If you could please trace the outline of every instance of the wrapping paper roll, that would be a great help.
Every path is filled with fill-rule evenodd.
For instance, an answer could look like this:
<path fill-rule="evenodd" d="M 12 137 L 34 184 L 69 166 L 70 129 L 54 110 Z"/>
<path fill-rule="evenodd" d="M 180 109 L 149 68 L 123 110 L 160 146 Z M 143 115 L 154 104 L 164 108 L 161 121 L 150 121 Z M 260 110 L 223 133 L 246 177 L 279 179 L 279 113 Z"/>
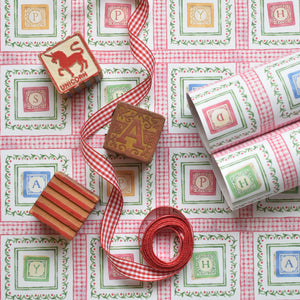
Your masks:
<path fill-rule="evenodd" d="M 299 185 L 300 166 L 300 52 L 260 67 L 189 93 L 187 99 L 202 141 L 208 153 L 212 154 L 211 158 L 217 181 L 231 209 L 236 209 L 285 191 L 293 188 Z"/>
<path fill-rule="evenodd" d="M 287 126 L 270 134 L 266 134 L 258 138 L 217 153 L 212 156 L 212 162 L 217 181 L 222 191 L 227 202 L 232 209 L 236 209 L 271 196 L 291 189 L 300 185 L 300 122 Z"/>
<path fill-rule="evenodd" d="M 188 94 L 188 102 L 203 143 L 209 153 L 215 153 L 221 150 L 277 129 L 300 119 L 300 51 L 298 53 L 260 67 L 252 69 L 245 73 L 233 76 L 229 78 L 194 91 Z"/>

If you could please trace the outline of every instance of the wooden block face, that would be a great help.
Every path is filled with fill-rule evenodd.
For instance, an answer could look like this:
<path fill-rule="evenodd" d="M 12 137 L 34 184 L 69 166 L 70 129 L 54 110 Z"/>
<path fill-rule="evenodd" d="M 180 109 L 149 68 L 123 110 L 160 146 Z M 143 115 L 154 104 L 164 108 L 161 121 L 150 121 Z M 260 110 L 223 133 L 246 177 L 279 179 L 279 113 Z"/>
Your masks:
<path fill-rule="evenodd" d="M 115 109 L 110 127 L 108 133 L 105 138 L 104 147 L 106 149 L 128 157 L 133 158 L 146 163 L 150 163 L 156 148 L 165 120 L 164 116 L 128 104 L 120 102 Z"/>
<path fill-rule="evenodd" d="M 87 86 L 89 86 L 93 83 L 99 81 L 102 77 L 102 71 L 100 67 L 82 36 L 78 32 L 74 35 L 69 37 L 63 41 L 48 49 L 39 56 L 41 60 L 52 80 L 58 92 L 63 95 L 64 98 L 69 97 L 73 94 L 80 91 Z"/>
<path fill-rule="evenodd" d="M 67 238 L 72 239 L 81 227 L 84 221 L 88 218 L 89 214 L 96 205 L 98 197 L 73 179 L 60 172 L 56 172 L 47 185 L 29 212 L 43 222 Z"/>
<path fill-rule="evenodd" d="M 50 214 L 48 212 L 41 209 L 36 205 L 35 205 L 31 208 L 30 213 L 44 223 L 65 237 L 71 241 L 76 234 L 76 231 L 73 230 L 55 218 Z"/>

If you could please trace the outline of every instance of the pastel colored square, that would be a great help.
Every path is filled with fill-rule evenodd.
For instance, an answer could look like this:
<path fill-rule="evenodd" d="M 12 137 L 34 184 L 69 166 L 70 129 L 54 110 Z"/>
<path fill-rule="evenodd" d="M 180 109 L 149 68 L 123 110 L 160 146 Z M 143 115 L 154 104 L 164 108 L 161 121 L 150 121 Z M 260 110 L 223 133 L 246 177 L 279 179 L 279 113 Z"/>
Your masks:
<path fill-rule="evenodd" d="M 255 191 L 260 189 L 261 185 L 261 182 L 257 176 L 255 167 L 251 162 L 250 164 L 243 167 L 230 173 L 225 177 L 228 184 L 235 198 L 238 198 L 243 197 Z"/>
<path fill-rule="evenodd" d="M 168 8 L 167 14 L 168 18 L 167 22 L 168 30 L 168 49 L 181 49 L 198 48 L 204 49 L 227 48 L 234 49 L 235 45 L 235 17 L 233 1 L 211 0 L 204 1 L 196 0 L 170 0 L 167 6 Z"/>
<path fill-rule="evenodd" d="M 216 195 L 216 179 L 214 174 L 212 170 L 190 170 L 190 194 L 193 195 Z"/>
<path fill-rule="evenodd" d="M 34 198 L 38 197 L 43 190 L 47 185 L 51 177 L 51 173 L 48 171 L 24 171 L 23 174 L 23 196 L 26 197 Z"/>
<path fill-rule="evenodd" d="M 202 87 L 207 85 L 208 84 L 194 83 L 193 84 L 189 84 L 188 87 L 188 92 L 190 92 Z"/>
<path fill-rule="evenodd" d="M 169 63 L 168 66 L 168 99 L 169 104 L 168 115 L 168 121 L 169 133 L 196 133 L 198 132 L 189 107 L 186 95 L 188 93 L 203 87 L 216 81 L 234 74 L 235 66 L 231 64 L 221 63 L 222 67 L 220 70 L 220 65 L 212 65 L 208 67 L 206 64 L 192 63 L 194 64 L 186 64 L 183 66 L 179 64 L 173 64 Z"/>
<path fill-rule="evenodd" d="M 22 29 L 25 30 L 42 30 L 49 29 L 49 6 L 46 4 L 25 4 L 21 6 L 22 17 L 21 15 L 22 23 Z"/>
<path fill-rule="evenodd" d="M 295 25 L 295 20 L 293 2 L 291 1 L 281 1 L 283 2 L 268 3 L 267 5 L 269 21 L 270 27 L 277 27 L 290 26 Z"/>
<path fill-rule="evenodd" d="M 215 277 L 219 276 L 219 270 L 218 255 L 216 251 L 209 251 L 207 252 L 199 252 L 193 253 L 192 260 L 192 279 L 207 278 Z"/>
<path fill-rule="evenodd" d="M 105 6 L 105 27 L 114 28 L 127 28 L 127 23 L 129 18 L 131 14 L 131 5 L 129 4 L 115 3 L 106 3 Z"/>
<path fill-rule="evenodd" d="M 300 98 L 300 70 L 289 74 L 288 75 L 289 80 L 292 87 L 293 93 L 295 98 Z"/>
<path fill-rule="evenodd" d="M 22 89 L 23 93 L 23 100 L 24 112 L 46 111 L 50 110 L 49 109 L 49 91 L 48 87 L 44 86 L 46 87 L 25 87 Z"/>
<path fill-rule="evenodd" d="M 132 88 L 132 85 L 130 84 L 118 84 L 114 85 L 107 85 L 105 88 L 104 92 L 106 103 L 110 103 L 113 100 L 121 96 L 127 92 Z"/>
<path fill-rule="evenodd" d="M 240 299 L 240 271 L 239 233 L 230 233 L 222 234 L 222 231 L 217 234 L 212 232 L 202 233 L 194 231 L 194 250 L 192 258 L 183 270 L 179 273 L 174 275 L 174 279 L 171 280 L 171 294 L 170 299 L 221 299 L 222 297 L 230 299 Z M 181 244 L 177 242 L 178 250 Z"/>
<path fill-rule="evenodd" d="M 108 262 L 108 271 L 109 279 L 111 280 L 115 280 L 128 279 L 127 277 L 117 272 L 113 267 L 109 259 Z M 125 259 L 129 261 L 134 261 L 134 255 L 131 253 L 124 254 L 126 253 L 122 254 L 115 254 L 113 255 L 119 258 Z"/>
<path fill-rule="evenodd" d="M 217 183 L 208 156 L 205 152 L 188 152 L 190 151 L 185 152 L 182 148 L 170 148 L 170 151 L 168 160 L 170 163 L 169 177 L 170 183 L 169 187 L 171 198 L 171 205 L 176 208 L 187 213 L 190 217 L 217 218 L 225 218 L 231 216 L 231 212 Z"/>
<path fill-rule="evenodd" d="M 49 266 L 50 258 L 46 256 L 24 256 L 24 280 L 27 281 L 38 281 L 40 282 L 49 281 L 49 271 L 50 267 Z"/>
<path fill-rule="evenodd" d="M 276 251 L 276 276 L 279 277 L 300 277 L 300 251 L 292 251 L 286 250 L 284 251 Z"/>
<path fill-rule="evenodd" d="M 119 182 L 122 193 L 123 196 L 126 197 L 135 196 L 135 175 L 134 171 L 128 170 L 116 170 L 116 175 Z M 112 185 L 108 183 L 107 188 L 107 195 L 109 196 L 112 190 Z"/>
<path fill-rule="evenodd" d="M 212 3 L 187 3 L 188 22 L 187 26 L 190 27 L 214 27 L 214 4 Z"/>
<path fill-rule="evenodd" d="M 1 299 L 70 299 L 74 299 L 73 290 L 73 264 L 69 262 L 72 261 L 72 245 L 65 240 L 54 235 L 41 235 L 32 234 L 26 235 L 25 232 L 21 235 L 12 234 L 1 237 L 1 249 L 6 250 L 1 253 L 1 266 L 3 266 L 1 273 L 1 283 L 3 283 L 3 287 L 1 291 Z"/>
<path fill-rule="evenodd" d="M 232 107 L 229 100 L 225 100 L 217 104 L 215 104 L 205 108 L 202 110 L 211 134 L 214 134 L 228 129 L 233 127 L 237 125 L 238 123 L 236 118 Z"/>
<path fill-rule="evenodd" d="M 255 292 L 255 299 L 269 299 L 273 298 L 284 299 L 299 299 L 299 293 L 300 275 L 299 271 L 300 265 L 300 245 L 299 240 L 300 236 L 298 231 L 288 232 L 290 231 L 279 231 L 273 232 L 260 230 L 260 232 L 254 232 L 254 242 L 253 246 L 254 252 L 253 254 L 254 260 L 250 261 L 249 268 L 254 265 L 253 274 L 254 272 Z"/>
<path fill-rule="evenodd" d="M 130 16 L 134 11 L 138 4 L 138 1 L 132 0 L 85 0 L 86 10 L 85 24 L 86 32 L 86 38 L 89 46 L 94 50 L 105 50 L 103 51 L 118 49 L 129 49 L 130 44 L 129 40 L 127 24 Z M 143 28 L 139 37 L 151 50 L 153 47 L 153 38 L 154 32 L 152 24 L 153 20 L 152 14 L 154 13 L 153 2 L 149 0 L 149 16 Z"/>

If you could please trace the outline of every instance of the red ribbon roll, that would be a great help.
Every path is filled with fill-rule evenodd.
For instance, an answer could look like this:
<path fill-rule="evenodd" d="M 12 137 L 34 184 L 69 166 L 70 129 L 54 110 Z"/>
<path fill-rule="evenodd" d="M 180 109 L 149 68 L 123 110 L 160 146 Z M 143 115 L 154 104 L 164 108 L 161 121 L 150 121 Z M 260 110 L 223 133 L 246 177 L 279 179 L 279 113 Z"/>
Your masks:
<path fill-rule="evenodd" d="M 170 207 L 158 207 L 150 212 L 141 224 L 139 235 L 139 241 L 140 251 L 144 259 L 153 269 L 161 271 L 164 270 L 174 274 L 178 273 L 189 261 L 193 252 L 193 233 L 191 225 L 182 213 L 174 208 Z M 167 230 L 173 231 L 178 237 L 180 246 L 179 251 L 175 257 L 175 258 L 170 261 L 161 260 L 154 252 L 153 245 L 154 240 L 158 233 Z"/>

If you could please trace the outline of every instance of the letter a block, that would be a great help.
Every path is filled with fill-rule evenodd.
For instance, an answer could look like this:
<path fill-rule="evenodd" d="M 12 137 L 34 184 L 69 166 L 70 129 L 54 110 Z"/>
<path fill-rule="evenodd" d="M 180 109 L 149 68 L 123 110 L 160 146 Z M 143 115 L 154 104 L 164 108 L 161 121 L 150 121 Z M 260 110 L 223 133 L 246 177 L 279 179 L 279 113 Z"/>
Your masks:
<path fill-rule="evenodd" d="M 163 116 L 153 112 L 133 106 L 124 102 L 120 102 L 115 109 L 110 127 L 105 138 L 104 147 L 105 149 L 110 150 L 130 158 L 133 158 L 146 163 L 150 163 L 153 157 L 165 120 Z"/>
<path fill-rule="evenodd" d="M 61 172 L 56 172 L 49 182 L 45 189 L 42 192 L 30 211 L 31 214 L 71 241 L 81 227 L 84 221 L 86 220 L 100 198 L 88 190 L 83 186 L 68 176 Z"/>
<path fill-rule="evenodd" d="M 85 87 L 89 87 L 100 80 L 103 77 L 101 68 L 80 33 L 77 33 L 58 43 L 53 47 L 49 48 L 44 52 L 39 55 L 40 58 L 58 92 L 62 95 L 63 98 L 69 98 L 74 94 L 82 91 Z"/>

